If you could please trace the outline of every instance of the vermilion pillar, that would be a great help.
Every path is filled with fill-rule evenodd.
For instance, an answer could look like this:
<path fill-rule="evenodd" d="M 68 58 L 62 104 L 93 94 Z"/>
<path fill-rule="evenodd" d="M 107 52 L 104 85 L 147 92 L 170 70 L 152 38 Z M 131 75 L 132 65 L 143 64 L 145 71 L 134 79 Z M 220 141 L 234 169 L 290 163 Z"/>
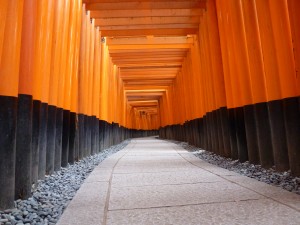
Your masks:
<path fill-rule="evenodd" d="M 22 31 L 20 61 L 18 99 L 17 129 L 16 138 L 17 138 L 16 147 L 16 177 L 15 198 L 27 199 L 31 195 L 32 177 L 32 126 L 33 104 L 33 89 L 34 69 L 35 53 L 34 55 L 37 18 L 37 0 L 25 0 L 24 2 Z"/>
<path fill-rule="evenodd" d="M 1 48 L 0 55 L 0 104 L 0 153 L 0 209 L 12 208 L 15 205 L 13 205 L 15 185 L 15 158 L 16 154 L 15 147 L 15 136 L 17 116 L 17 98 L 18 94 L 19 72 L 20 51 L 22 27 L 23 7 L 23 0 L 13 0 L 11 1 L 1 1 L 1 23 L 5 28 L 1 26 L 0 35 Z"/>

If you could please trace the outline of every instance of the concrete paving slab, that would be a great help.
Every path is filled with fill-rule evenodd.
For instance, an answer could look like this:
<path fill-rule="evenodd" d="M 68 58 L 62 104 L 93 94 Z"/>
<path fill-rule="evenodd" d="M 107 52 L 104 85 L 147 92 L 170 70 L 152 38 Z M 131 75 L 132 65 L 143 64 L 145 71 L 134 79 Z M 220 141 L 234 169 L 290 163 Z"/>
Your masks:
<path fill-rule="evenodd" d="M 232 224 L 241 225 L 239 224 L 248 225 L 298 225 L 300 220 L 300 214 L 285 206 L 268 199 L 255 200 L 234 202 L 229 202 L 213 204 L 205 204 L 189 206 L 171 207 L 129 210 L 109 211 L 107 223 L 109 225 L 154 225 L 184 225 L 234 225 Z"/>
<path fill-rule="evenodd" d="M 209 174 L 205 171 L 196 168 L 196 169 L 187 170 L 183 171 L 163 172 L 155 173 L 144 173 L 122 174 L 114 174 L 112 180 L 112 186 L 120 187 L 141 186 L 151 186 L 171 184 L 190 184 L 194 183 L 213 182 L 219 182 L 224 180 L 220 177 L 211 173 Z"/>
<path fill-rule="evenodd" d="M 225 178 L 240 185 L 248 188 L 267 197 L 286 205 L 287 205 L 300 211 L 300 196 L 282 189 L 282 188 L 270 185 L 267 184 L 251 178 L 243 176 L 231 176 Z"/>
<path fill-rule="evenodd" d="M 99 169 L 95 170 L 86 178 L 85 183 L 100 182 L 107 182 L 109 181 L 111 176 L 112 170 L 106 170 L 98 168 Z"/>
<path fill-rule="evenodd" d="M 193 224 L 259 224 L 263 225 L 268 224 L 272 225 L 287 224 L 300 224 L 299 195 L 294 194 L 210 164 L 197 158 L 191 153 L 172 143 L 151 138 L 134 139 L 127 147 L 100 163 L 90 175 L 80 189 L 65 211 L 58 225 L 72 225 L 76 224 L 87 225 L 103 225 L 112 224 L 129 225 L 168 224 L 172 225 Z"/>
<path fill-rule="evenodd" d="M 264 197 L 254 192 L 233 183 L 225 182 L 218 182 L 214 183 L 200 183 L 194 184 L 172 185 L 149 186 L 137 187 L 120 187 L 112 186 L 109 206 L 109 210 L 124 209 L 147 208 L 158 207 L 175 206 L 197 204 L 220 202 L 235 201 L 264 198 Z"/>
<path fill-rule="evenodd" d="M 90 224 L 97 225 L 101 225 L 103 221 L 105 209 L 105 205 L 109 182 L 94 182 L 92 183 L 84 183 L 78 191 L 75 196 L 66 209 L 57 224 L 58 225 L 86 225 Z"/>

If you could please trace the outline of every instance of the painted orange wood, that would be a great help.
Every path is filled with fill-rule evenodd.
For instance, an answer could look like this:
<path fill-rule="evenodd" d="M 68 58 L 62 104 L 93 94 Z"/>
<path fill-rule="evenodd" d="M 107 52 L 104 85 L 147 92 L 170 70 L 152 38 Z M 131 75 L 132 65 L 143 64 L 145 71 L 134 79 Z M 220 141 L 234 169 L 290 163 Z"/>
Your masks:
<path fill-rule="evenodd" d="M 300 96 L 300 19 L 299 15 L 300 11 L 300 2 L 296 0 L 289 0 L 287 1 L 288 5 L 289 17 L 291 30 L 292 36 L 293 51 L 294 55 L 295 66 L 297 85 L 297 95 Z"/>
<path fill-rule="evenodd" d="M 70 4 L 69 20 L 68 35 L 68 40 L 66 52 L 66 60 L 65 79 L 64 84 L 65 82 L 64 95 L 64 99 L 63 106 L 64 104 L 64 109 L 69 110 L 71 109 L 71 100 L 72 88 L 72 84 L 74 81 L 72 79 L 72 73 L 75 73 L 73 62 L 75 52 L 76 38 L 76 29 L 77 5 L 77 1 L 71 1 Z"/>
<path fill-rule="evenodd" d="M 78 83 L 79 69 L 80 57 L 79 59 L 80 49 L 81 26 L 82 18 L 82 2 L 81 0 L 77 0 L 76 3 L 77 3 L 76 8 L 76 22 L 75 39 L 75 50 L 73 58 L 73 69 L 71 74 L 72 78 L 72 85 L 71 90 L 72 88 L 71 95 L 71 112 L 77 112 L 78 114 L 79 110 L 78 95 L 79 84 Z"/>
<path fill-rule="evenodd" d="M 62 57 L 61 58 L 62 52 L 62 46 L 61 44 L 63 40 L 63 23 L 64 1 L 55 1 L 54 18 L 53 32 L 52 43 L 51 65 L 50 79 L 49 88 L 49 105 L 58 106 L 59 89 L 59 85 L 60 69 Z"/>
<path fill-rule="evenodd" d="M 282 94 L 281 91 L 279 76 L 279 71 L 277 57 L 277 50 L 275 44 L 274 34 L 272 24 L 271 14 L 268 1 L 264 0 L 265 1 L 255 1 L 255 5 L 257 13 L 258 22 L 260 34 L 261 42 L 261 47 L 263 55 L 264 61 L 265 78 L 266 82 L 267 98 L 268 101 L 281 99 Z"/>
<path fill-rule="evenodd" d="M 20 57 L 21 38 L 22 28 L 23 6 L 23 0 L 11 0 L 6 5 L 7 9 L 5 23 L 5 29 L 2 28 L 2 42 L 3 42 L 1 54 L 0 69 L 0 95 L 9 96 L 18 96 L 19 69 Z"/>
<path fill-rule="evenodd" d="M 68 58 L 67 60 L 68 55 L 68 51 L 69 47 L 68 46 L 68 42 L 70 41 L 69 37 L 70 29 L 69 31 L 70 25 L 69 23 L 70 19 L 70 0 L 64 0 L 63 3 L 63 9 L 62 13 L 63 15 L 61 40 L 60 57 L 59 67 L 58 84 L 58 91 L 57 106 L 60 108 L 64 108 L 65 104 L 65 97 L 69 98 L 67 97 L 69 96 L 65 96 L 65 92 L 69 92 L 69 84 L 67 87 L 65 83 L 68 77 L 67 72 Z"/>
<path fill-rule="evenodd" d="M 44 61 L 43 58 L 44 53 L 45 49 L 46 41 L 47 16 L 48 12 L 48 4 L 44 1 L 37 1 L 37 13 L 35 35 L 35 41 L 34 50 L 32 49 L 30 50 L 34 52 L 35 57 L 34 58 L 33 86 L 33 98 L 36 100 L 41 100 L 42 102 L 42 94 L 44 87 L 49 92 L 49 88 L 47 84 L 46 88 L 43 84 L 44 76 L 46 76 L 46 74 L 42 69 L 45 63 L 47 63 L 48 59 Z M 48 32 L 52 32 L 52 30 L 48 28 Z"/>
<path fill-rule="evenodd" d="M 9 1 L 5 0 L 7 1 L 1 1 L 0 4 L 0 63 L 1 61 L 2 53 L 4 38 L 5 33 L 6 21 L 8 9 Z"/>
<path fill-rule="evenodd" d="M 287 1 L 271 1 L 269 0 L 269 4 L 271 20 L 273 31 L 274 41 L 276 52 L 278 67 L 279 78 L 280 82 L 281 94 L 281 98 L 293 97 L 297 96 L 295 64 L 293 51 L 292 36 L 289 22 L 289 18 Z"/>
<path fill-rule="evenodd" d="M 22 23 L 21 46 L 20 60 L 19 79 L 19 94 L 33 95 L 33 89 L 34 67 L 34 62 L 35 54 L 34 54 L 36 34 L 37 10 L 37 0 L 25 0 L 24 2 Z"/>
<path fill-rule="evenodd" d="M 242 1 L 242 13 L 245 30 L 246 41 L 247 47 L 247 53 L 249 64 L 249 70 L 251 79 L 249 81 L 251 87 L 253 99 L 253 103 L 260 103 L 267 102 L 267 98 L 264 66 L 263 57 L 263 53 L 261 47 L 260 30 L 259 32 L 258 22 L 256 14 L 255 1 Z"/>
<path fill-rule="evenodd" d="M 52 61 L 53 31 L 54 17 L 55 9 L 55 5 L 53 1 L 39 1 L 39 4 L 42 4 L 43 6 L 47 5 L 47 9 L 46 13 L 47 17 L 44 25 L 43 30 L 45 37 L 45 41 L 41 50 L 42 51 L 41 62 L 41 66 L 40 68 L 42 72 L 43 70 L 42 83 L 42 89 L 41 98 L 42 102 L 47 103 L 49 103 L 50 90 L 50 85 L 51 65 Z"/>
<path fill-rule="evenodd" d="M 78 74 L 78 111 L 81 115 L 85 113 L 85 106 L 84 108 L 85 100 L 85 84 L 84 86 L 85 79 L 84 81 L 85 75 L 85 66 L 86 44 L 86 30 L 87 32 L 86 14 L 85 5 L 83 5 L 82 10 L 81 21 L 81 25 L 80 30 L 81 28 L 80 45 L 80 53 L 79 57 Z M 73 106 L 74 108 L 74 104 L 73 102 Z M 74 97 L 73 100 L 74 102 Z"/>

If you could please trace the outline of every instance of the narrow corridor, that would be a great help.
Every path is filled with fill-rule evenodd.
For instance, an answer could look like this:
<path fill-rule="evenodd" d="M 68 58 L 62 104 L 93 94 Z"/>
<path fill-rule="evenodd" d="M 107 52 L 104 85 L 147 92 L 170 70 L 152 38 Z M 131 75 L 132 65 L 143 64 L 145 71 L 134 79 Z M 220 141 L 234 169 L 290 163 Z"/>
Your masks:
<path fill-rule="evenodd" d="M 155 224 L 231 224 L 265 224 L 300 224 L 300 196 L 218 167 L 198 159 L 191 153 L 173 143 L 153 138 L 133 139 L 127 147 L 103 161 L 89 176 L 67 208 L 58 223 L 60 225 L 91 224 L 95 225 L 118 224 L 142 225 Z"/>

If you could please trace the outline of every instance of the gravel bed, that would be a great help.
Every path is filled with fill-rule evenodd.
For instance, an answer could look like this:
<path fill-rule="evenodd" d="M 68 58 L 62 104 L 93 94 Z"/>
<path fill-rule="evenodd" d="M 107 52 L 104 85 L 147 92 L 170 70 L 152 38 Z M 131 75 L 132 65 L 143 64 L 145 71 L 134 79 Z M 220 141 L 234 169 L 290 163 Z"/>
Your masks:
<path fill-rule="evenodd" d="M 300 195 L 300 177 L 295 177 L 290 175 L 290 171 L 280 172 L 274 170 L 274 168 L 267 169 L 263 168 L 259 165 L 250 164 L 248 161 L 243 163 L 239 162 L 238 160 L 234 160 L 217 155 L 213 153 L 194 146 L 192 146 L 185 142 L 171 141 L 177 144 L 183 148 L 191 152 L 196 156 L 201 159 L 207 162 L 240 174 L 272 185 L 280 187 L 288 191 L 293 192 Z"/>
<path fill-rule="evenodd" d="M 32 197 L 26 200 L 16 200 L 14 203 L 16 208 L 0 211 L 0 225 L 55 225 L 65 209 L 74 196 L 81 185 L 88 176 L 99 163 L 109 156 L 117 152 L 125 147 L 129 144 L 130 140 L 126 140 L 119 144 L 104 150 L 102 152 L 92 156 L 87 157 L 77 162 L 73 165 L 70 165 L 66 168 L 62 168 L 60 171 L 56 172 L 50 176 L 46 176 L 45 180 L 40 180 L 37 185 L 33 189 L 33 193 Z"/>

